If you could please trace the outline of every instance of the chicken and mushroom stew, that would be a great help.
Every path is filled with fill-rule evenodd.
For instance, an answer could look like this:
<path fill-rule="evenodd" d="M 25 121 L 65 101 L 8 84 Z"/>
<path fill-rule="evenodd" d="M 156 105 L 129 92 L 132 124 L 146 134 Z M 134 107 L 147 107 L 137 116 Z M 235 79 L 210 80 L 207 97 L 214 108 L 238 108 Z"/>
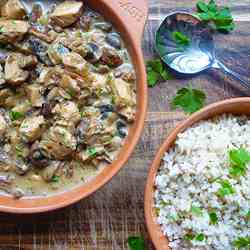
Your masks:
<path fill-rule="evenodd" d="M 109 22 L 105 21 L 99 14 L 90 10 L 85 6 L 83 1 L 60 1 L 49 8 L 45 8 L 42 4 L 31 0 L 29 4 L 20 0 L 1 0 L 0 37 L 0 190 L 17 198 L 24 196 L 41 195 L 50 195 L 80 185 L 96 175 L 115 159 L 124 142 L 129 129 L 135 118 L 136 104 L 136 78 L 134 68 L 127 50 L 120 36 Z"/>

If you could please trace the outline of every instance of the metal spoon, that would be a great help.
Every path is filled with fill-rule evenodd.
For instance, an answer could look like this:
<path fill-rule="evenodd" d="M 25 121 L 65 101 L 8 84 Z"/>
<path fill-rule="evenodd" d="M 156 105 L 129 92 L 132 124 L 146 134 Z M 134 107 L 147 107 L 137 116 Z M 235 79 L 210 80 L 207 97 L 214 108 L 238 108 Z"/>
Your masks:
<path fill-rule="evenodd" d="M 222 70 L 224 73 L 229 75 L 239 81 L 246 88 L 250 89 L 250 83 L 245 80 L 237 73 L 228 68 L 216 58 L 215 49 L 212 33 L 210 29 L 200 21 L 200 19 L 195 16 L 185 12 L 176 12 L 167 16 L 159 28 L 156 34 L 156 50 L 161 58 L 170 68 L 179 73 L 190 75 L 199 73 L 205 70 L 213 68 Z M 190 39 L 188 46 L 180 46 L 173 35 L 175 31 L 180 32 Z"/>

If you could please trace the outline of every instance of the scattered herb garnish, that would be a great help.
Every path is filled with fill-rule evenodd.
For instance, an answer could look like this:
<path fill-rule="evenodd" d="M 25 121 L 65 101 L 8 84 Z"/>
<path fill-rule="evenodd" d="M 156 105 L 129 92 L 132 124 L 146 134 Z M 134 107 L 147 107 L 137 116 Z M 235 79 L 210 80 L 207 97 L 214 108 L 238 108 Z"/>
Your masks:
<path fill-rule="evenodd" d="M 211 225 L 212 223 L 213 225 L 218 223 L 218 217 L 216 213 L 214 212 L 210 212 L 209 215 Z"/>
<path fill-rule="evenodd" d="M 171 102 L 172 108 L 176 109 L 178 107 L 182 108 L 186 113 L 191 113 L 195 112 L 203 107 L 205 102 L 206 96 L 204 92 L 200 90 L 194 89 L 190 87 L 186 88 L 183 88 L 178 90 L 176 95 Z"/>
<path fill-rule="evenodd" d="M 217 193 L 219 195 L 217 196 L 224 197 L 228 195 L 234 194 L 235 192 L 234 188 L 232 186 L 228 180 L 221 180 L 223 181 L 219 181 L 219 182 L 221 186 L 221 187 L 218 191 Z"/>
<path fill-rule="evenodd" d="M 192 241 L 195 237 L 193 234 L 189 233 L 190 234 L 186 234 L 184 237 L 184 240 L 188 241 Z"/>
<path fill-rule="evenodd" d="M 173 39 L 176 43 L 178 46 L 185 47 L 189 45 L 190 44 L 190 40 L 186 35 L 181 32 L 177 31 L 176 31 L 172 33 Z"/>
<path fill-rule="evenodd" d="M 236 249 L 249 249 L 250 247 L 250 236 L 246 236 L 248 237 L 240 237 L 233 242 L 234 246 L 238 248 Z"/>
<path fill-rule="evenodd" d="M 238 149 L 229 151 L 229 155 L 231 167 L 229 170 L 230 174 L 234 177 L 236 177 L 241 176 L 246 174 L 247 166 L 248 163 L 250 163 L 250 154 L 246 149 L 242 148 Z"/>
<path fill-rule="evenodd" d="M 97 153 L 97 151 L 95 147 L 91 147 L 87 149 L 87 154 L 90 156 L 95 156 Z"/>
<path fill-rule="evenodd" d="M 203 212 L 201 208 L 193 205 L 191 207 L 191 213 L 196 216 L 200 216 L 199 217 L 203 215 Z"/>
<path fill-rule="evenodd" d="M 198 234 L 197 234 L 194 239 L 194 240 L 199 241 L 203 241 L 205 239 L 205 235 L 202 233 Z"/>
<path fill-rule="evenodd" d="M 19 119 L 23 117 L 25 115 L 21 112 L 13 111 L 10 111 L 9 114 L 11 120 L 14 121 Z"/>
<path fill-rule="evenodd" d="M 128 238 L 128 243 L 130 250 L 146 250 L 145 242 L 143 238 L 143 237 L 132 236 Z"/>
<path fill-rule="evenodd" d="M 160 59 L 155 59 L 147 61 L 146 65 L 148 82 L 148 86 L 151 87 L 155 86 L 161 79 L 165 80 L 169 80 L 173 79 L 173 78 Z"/>
<path fill-rule="evenodd" d="M 59 182 L 60 178 L 59 176 L 55 175 L 52 177 L 52 182 L 56 182 L 55 183 Z"/>
<path fill-rule="evenodd" d="M 16 152 L 17 157 L 22 158 L 23 156 L 23 149 L 22 145 L 17 145 L 15 146 Z"/>
<path fill-rule="evenodd" d="M 211 1 L 207 4 L 203 1 L 199 1 L 196 6 L 197 6 L 198 15 L 200 19 L 206 22 L 212 22 L 217 30 L 221 32 L 227 33 L 231 31 L 235 28 L 235 24 L 230 10 L 228 7 L 224 7 L 220 8 L 218 6 L 215 2 L 214 0 L 209 0 Z"/>
<path fill-rule="evenodd" d="M 2 26 L 0 26 L 0 33 L 1 35 L 4 31 L 4 27 Z"/>

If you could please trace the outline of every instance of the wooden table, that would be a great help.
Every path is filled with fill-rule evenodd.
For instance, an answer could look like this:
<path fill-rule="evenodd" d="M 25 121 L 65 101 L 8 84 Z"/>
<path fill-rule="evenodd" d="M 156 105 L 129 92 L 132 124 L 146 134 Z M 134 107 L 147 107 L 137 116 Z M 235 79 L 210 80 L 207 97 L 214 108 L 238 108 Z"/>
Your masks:
<path fill-rule="evenodd" d="M 147 235 L 144 223 L 143 204 L 143 191 L 148 169 L 157 149 L 174 125 L 185 117 L 181 111 L 171 111 L 169 102 L 177 89 L 190 83 L 195 87 L 203 89 L 207 94 L 207 104 L 230 97 L 247 95 L 247 92 L 239 89 L 239 84 L 226 78 L 220 72 L 212 71 L 191 79 L 181 79 L 164 82 L 149 90 L 149 110 L 143 135 L 132 157 L 120 173 L 106 186 L 90 197 L 68 208 L 55 212 L 38 216 L 16 216 L 0 214 L 0 250 L 26 249 L 43 250 L 47 249 L 64 250 L 68 249 L 97 250 L 122 250 L 127 249 L 127 237 L 133 235 L 143 235 L 147 241 L 148 249 L 153 249 Z M 230 5 L 237 22 L 237 29 L 231 35 L 216 35 L 216 42 L 218 50 L 218 56 L 229 66 L 243 75 L 250 80 L 250 0 L 219 0 L 220 4 Z M 146 59 L 154 56 L 154 37 L 155 31 L 165 14 L 178 10 L 193 10 L 196 0 L 150 0 L 150 13 L 144 36 L 143 47 Z"/>

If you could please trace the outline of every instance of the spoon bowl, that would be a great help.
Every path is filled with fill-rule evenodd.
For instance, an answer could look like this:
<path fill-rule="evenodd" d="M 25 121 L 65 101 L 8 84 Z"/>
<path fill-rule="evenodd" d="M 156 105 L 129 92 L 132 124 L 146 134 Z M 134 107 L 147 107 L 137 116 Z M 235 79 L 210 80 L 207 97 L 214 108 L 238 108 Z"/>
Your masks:
<path fill-rule="evenodd" d="M 185 75 L 193 75 L 213 68 L 222 70 L 224 73 L 229 75 L 240 82 L 245 88 L 250 89 L 250 83 L 244 79 L 237 73 L 232 71 L 217 59 L 215 49 L 212 30 L 196 16 L 185 12 L 175 12 L 168 15 L 161 24 L 156 33 L 156 50 L 160 57 L 172 70 Z M 187 44 L 181 44 L 176 40 L 175 33 L 177 32 L 185 37 L 183 38 L 187 39 Z"/>

